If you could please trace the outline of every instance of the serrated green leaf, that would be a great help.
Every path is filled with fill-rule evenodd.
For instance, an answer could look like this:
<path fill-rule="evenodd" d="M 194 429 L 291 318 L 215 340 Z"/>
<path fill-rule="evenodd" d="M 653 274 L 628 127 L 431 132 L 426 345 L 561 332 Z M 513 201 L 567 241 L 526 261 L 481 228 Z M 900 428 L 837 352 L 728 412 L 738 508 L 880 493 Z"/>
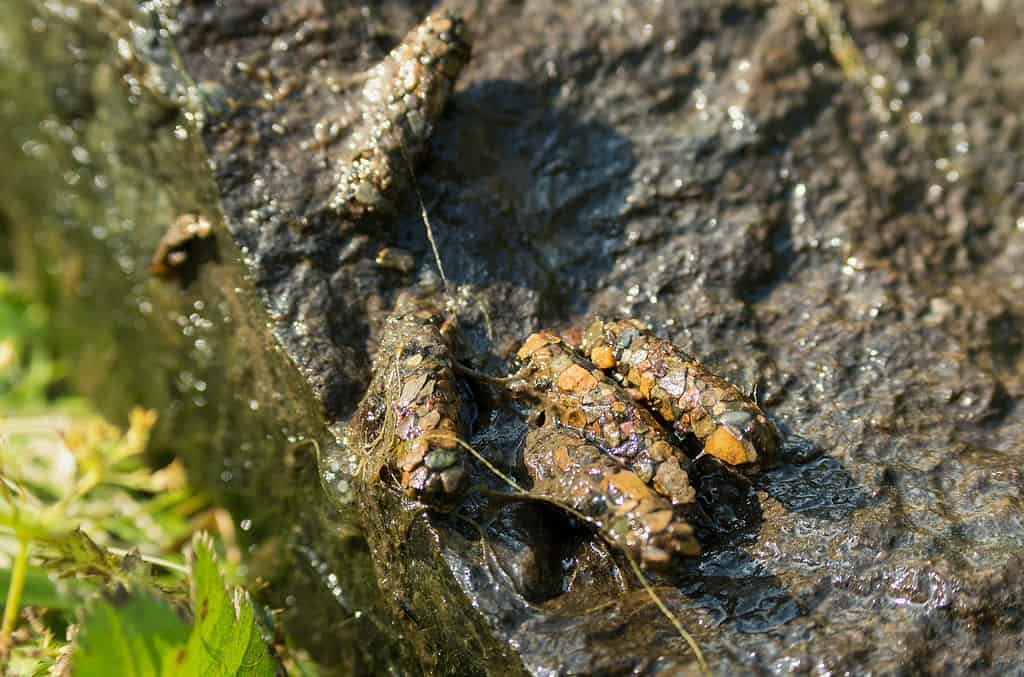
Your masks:
<path fill-rule="evenodd" d="M 203 534 L 194 539 L 191 563 L 194 624 L 189 628 L 165 601 L 143 594 L 135 594 L 126 604 L 116 605 L 104 602 L 93 607 L 86 618 L 74 659 L 74 674 L 78 677 L 116 675 L 126 677 L 274 677 L 277 672 L 266 642 L 260 632 L 249 597 L 240 588 L 226 586 L 220 571 L 212 543 L 207 535 Z"/>
<path fill-rule="evenodd" d="M 255 620 L 252 605 L 248 595 L 238 588 L 228 590 L 220 573 L 211 540 L 204 533 L 193 540 L 192 568 L 193 606 L 195 617 L 195 626 L 189 642 L 182 674 L 210 677 L 273 677 L 276 673 L 273 661 Z"/>
<path fill-rule="evenodd" d="M 74 676 L 79 677 L 107 677 L 111 675 L 126 677 L 158 677 L 162 675 L 187 674 L 170 668 L 183 659 L 182 655 L 190 635 L 189 626 L 163 601 L 144 594 L 136 594 L 121 606 L 103 601 L 90 610 L 82 627 L 74 657 Z"/>

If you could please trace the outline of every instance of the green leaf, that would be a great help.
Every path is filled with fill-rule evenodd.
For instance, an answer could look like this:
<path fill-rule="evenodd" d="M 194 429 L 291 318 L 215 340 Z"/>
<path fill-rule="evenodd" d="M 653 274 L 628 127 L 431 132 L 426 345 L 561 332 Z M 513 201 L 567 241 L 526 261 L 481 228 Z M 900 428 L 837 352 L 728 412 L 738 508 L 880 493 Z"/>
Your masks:
<path fill-rule="evenodd" d="M 157 677 L 161 675 L 186 674 L 167 669 L 181 659 L 190 633 L 189 627 L 165 602 L 145 594 L 135 594 L 124 604 L 118 606 L 104 600 L 91 609 L 83 625 L 74 657 L 74 676 L 79 677 L 106 677 L 110 675 L 120 675 L 126 677 Z"/>
<path fill-rule="evenodd" d="M 131 589 L 136 582 L 149 582 L 146 572 L 136 557 L 114 555 L 98 545 L 80 528 L 63 534 L 51 534 L 49 540 L 42 542 L 48 547 L 48 551 L 42 553 L 40 558 L 45 568 L 61 577 L 100 583 L 109 587 Z"/>
<path fill-rule="evenodd" d="M 195 626 L 189 643 L 182 674 L 215 677 L 233 677 L 237 676 L 272 677 L 276 674 L 275 665 L 255 620 L 252 604 L 247 594 L 238 587 L 228 590 L 220 573 L 211 540 L 206 534 L 200 534 L 193 541 L 192 568 L 193 606 L 195 617 Z"/>
<path fill-rule="evenodd" d="M 78 595 L 60 591 L 45 571 L 31 566 L 26 573 L 25 584 L 21 599 L 22 606 L 42 607 L 47 609 L 64 611 L 73 610 L 81 603 Z M 8 590 L 11 580 L 11 569 L 0 569 L 0 591 Z"/>
<path fill-rule="evenodd" d="M 191 560 L 192 604 L 194 623 L 191 628 L 174 611 L 170 605 L 147 594 L 136 593 L 124 604 L 101 603 L 91 609 L 85 621 L 74 658 L 74 676 L 79 677 L 117 675 L 121 677 L 168 677 L 182 675 L 201 677 L 274 677 L 277 673 L 276 664 L 255 620 L 253 607 L 247 594 L 239 588 L 226 586 L 220 571 L 211 539 L 204 533 L 194 539 Z"/>

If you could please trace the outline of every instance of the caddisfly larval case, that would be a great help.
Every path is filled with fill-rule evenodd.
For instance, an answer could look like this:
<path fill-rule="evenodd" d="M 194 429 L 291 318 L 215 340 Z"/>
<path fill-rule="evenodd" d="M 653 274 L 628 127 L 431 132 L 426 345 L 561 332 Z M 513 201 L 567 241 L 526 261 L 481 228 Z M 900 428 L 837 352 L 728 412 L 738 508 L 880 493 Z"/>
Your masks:
<path fill-rule="evenodd" d="M 466 435 L 465 403 L 454 371 L 449 340 L 441 331 L 443 317 L 431 303 L 410 294 L 402 294 L 385 326 L 384 336 L 374 367 L 375 378 L 357 413 L 356 418 L 371 473 L 378 476 L 385 466 L 393 469 L 403 490 L 411 496 L 428 501 L 444 501 L 459 495 L 465 487 L 466 473 L 463 451 L 459 443 Z"/>
<path fill-rule="evenodd" d="M 768 465 L 773 461 L 780 445 L 779 433 L 772 422 L 754 400 L 734 385 L 710 371 L 696 359 L 667 340 L 654 336 L 646 326 L 634 320 L 608 321 L 597 319 L 580 334 L 579 349 L 602 368 L 618 374 L 646 402 L 681 434 L 693 434 L 702 444 L 704 451 L 731 465 Z"/>
<path fill-rule="evenodd" d="M 400 44 L 370 71 L 361 95 L 361 118 L 346 142 L 346 151 L 340 165 L 336 189 L 330 201 L 332 207 L 351 219 L 387 208 L 413 165 L 421 158 L 428 146 L 429 140 L 450 96 L 458 76 L 470 58 L 471 49 L 468 31 L 463 20 L 443 8 L 432 14 L 408 33 Z"/>
<path fill-rule="evenodd" d="M 688 479 L 689 460 L 671 444 L 667 434 L 647 410 L 637 404 L 624 389 L 552 332 L 540 332 L 529 337 L 517 353 L 521 365 L 515 376 L 523 381 L 544 402 L 559 424 L 577 431 L 636 474 L 642 482 L 649 483 L 675 503 L 693 502 L 694 495 Z"/>

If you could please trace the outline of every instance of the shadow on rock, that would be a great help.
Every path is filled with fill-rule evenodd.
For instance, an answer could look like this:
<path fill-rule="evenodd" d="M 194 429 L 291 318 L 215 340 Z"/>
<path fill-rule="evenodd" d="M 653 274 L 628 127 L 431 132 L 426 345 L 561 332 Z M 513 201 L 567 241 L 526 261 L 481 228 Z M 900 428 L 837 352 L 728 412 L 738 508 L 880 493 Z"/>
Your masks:
<path fill-rule="evenodd" d="M 733 546 L 707 551 L 694 570 L 676 580 L 679 589 L 703 611 L 711 616 L 713 625 L 732 625 L 737 632 L 747 633 L 766 632 L 783 625 L 802 614 L 802 609 L 780 580 L 764 564 Z"/>
<path fill-rule="evenodd" d="M 697 495 L 703 510 L 697 526 L 706 550 L 695 566 L 675 577 L 675 584 L 698 608 L 711 615 L 716 625 L 730 625 L 739 633 L 767 632 L 783 625 L 807 612 L 771 570 L 772 566 L 749 555 L 741 546 L 755 540 L 764 519 L 755 489 L 762 491 L 781 503 L 787 513 L 797 513 L 831 521 L 846 521 L 853 512 L 867 504 L 868 498 L 839 461 L 824 454 L 820 447 L 800 435 L 786 431 L 778 465 L 748 480 L 711 459 L 700 459 L 701 481 Z"/>
<path fill-rule="evenodd" d="M 784 434 L 785 439 L 778 465 L 755 478 L 757 488 L 764 491 L 783 505 L 787 511 L 834 521 L 845 520 L 856 510 L 865 506 L 868 501 L 868 496 L 839 461 L 827 455 L 814 442 L 796 434 Z"/>
<path fill-rule="evenodd" d="M 455 285 L 472 285 L 482 298 L 498 298 L 518 309 L 515 313 L 492 308 L 494 343 L 499 352 L 537 327 L 524 326 L 528 318 L 553 326 L 584 310 L 590 295 L 606 274 L 612 248 L 621 242 L 624 230 L 622 219 L 635 162 L 632 142 L 605 124 L 581 119 L 554 105 L 551 94 L 522 82 L 496 80 L 475 84 L 456 96 L 448 120 L 436 134 L 431 162 L 422 168 L 417 181 L 431 220 L 438 247 L 448 277 Z M 435 266 L 419 210 L 407 210 L 394 233 L 397 244 L 417 253 L 421 271 Z M 459 316 L 465 330 L 474 338 L 483 337 L 482 323 L 469 308 Z"/>

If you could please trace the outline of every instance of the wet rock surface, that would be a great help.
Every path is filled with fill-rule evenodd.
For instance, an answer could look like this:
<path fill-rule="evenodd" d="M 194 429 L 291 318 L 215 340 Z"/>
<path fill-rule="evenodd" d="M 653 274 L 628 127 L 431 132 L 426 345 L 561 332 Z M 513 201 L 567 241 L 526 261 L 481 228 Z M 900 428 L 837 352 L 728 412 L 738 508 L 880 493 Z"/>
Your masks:
<path fill-rule="evenodd" d="M 1021 655 L 1022 462 L 1024 185 L 1021 2 L 908 3 L 708 2 L 693 3 L 486 3 L 467 9 L 475 50 L 415 179 L 436 235 L 469 362 L 477 369 L 502 374 L 518 344 L 534 330 L 577 323 L 592 313 L 641 319 L 736 383 L 753 385 L 784 434 L 781 465 L 747 481 L 708 469 L 697 491 L 702 556 L 651 578 L 660 596 L 696 637 L 716 673 L 1014 671 Z M 30 108 L 12 96 L 2 152 L 22 164 L 21 174 L 0 173 L 4 213 L 30 253 L 52 258 L 54 233 L 104 255 L 114 271 L 53 292 L 67 306 L 99 307 L 111 294 L 137 297 L 162 229 L 180 213 L 224 212 L 212 220 L 218 254 L 199 266 L 193 287 L 145 286 L 144 297 L 160 313 L 234 289 L 252 289 L 259 301 L 234 307 L 259 337 L 263 308 L 273 334 L 304 383 L 289 382 L 289 363 L 251 341 L 203 362 L 215 391 L 200 395 L 220 408 L 179 405 L 179 420 L 265 421 L 268 412 L 243 417 L 223 364 L 256 353 L 274 367 L 246 382 L 257 395 L 280 380 L 291 384 L 273 414 L 323 444 L 320 474 L 334 508 L 326 508 L 309 470 L 281 477 L 284 443 L 253 447 L 245 472 L 222 476 L 231 440 L 208 444 L 207 481 L 250 500 L 272 490 L 301 509 L 289 551 L 307 573 L 307 591 L 285 616 L 324 660 L 363 645 L 342 669 L 474 673 L 665 673 L 696 669 L 692 654 L 617 557 L 557 509 L 482 495 L 468 497 L 458 512 L 419 511 L 391 490 L 349 482 L 359 451 L 316 434 L 314 392 L 337 440 L 370 382 L 370 362 L 398 292 L 420 282 L 441 288 L 414 195 L 374 219 L 342 219 L 329 206 L 344 138 L 331 121 L 351 119 L 359 90 L 353 78 L 380 60 L 429 9 L 427 3 L 378 3 L 370 10 L 317 0 L 225 6 L 188 0 L 151 22 L 119 23 L 138 55 L 110 75 L 96 59 L 53 56 L 19 72 L 42 94 L 34 105 L 71 130 L 45 141 L 67 156 L 42 158 Z M 112 222 L 112 212 L 75 209 L 86 188 L 67 181 L 66 169 L 113 153 L 130 170 L 105 182 L 84 176 L 94 198 L 153 170 L 142 151 L 110 144 L 111 110 L 159 132 L 139 140 L 139 150 L 170 143 L 180 109 L 202 108 L 201 138 L 212 175 L 208 184 L 185 176 L 118 197 L 122 206 L 170 189 L 170 196 L 143 207 L 119 237 L 98 238 L 92 227 Z M 473 444 L 507 472 L 522 476 L 523 413 L 480 392 Z M 18 14 L 26 31 L 68 30 L 92 49 L 118 54 L 106 32 L 76 28 L 99 14 L 65 15 L 52 8 Z M 25 197 L 30 173 L 62 180 L 58 200 Z M 377 265 L 384 246 L 412 253 L 415 267 Z M 129 104 L 112 108 L 94 91 L 108 79 Z M 69 279 L 68 263 L 40 267 L 46 279 Z M 472 477 L 498 491 L 499 483 L 468 460 Z M 7 61 L 27 50 L 4 30 Z M 121 388 L 137 397 L 155 389 L 140 379 Z M 232 332 L 213 328 L 208 337 L 230 347 Z M 177 332 L 169 329 L 149 342 L 173 346 Z M 168 102 L 140 110 L 132 96 Z M 317 598 L 335 600 L 333 616 L 315 605 Z M 153 348 L 164 371 L 181 370 Z M 205 163 L 184 164 L 205 177 Z"/>

